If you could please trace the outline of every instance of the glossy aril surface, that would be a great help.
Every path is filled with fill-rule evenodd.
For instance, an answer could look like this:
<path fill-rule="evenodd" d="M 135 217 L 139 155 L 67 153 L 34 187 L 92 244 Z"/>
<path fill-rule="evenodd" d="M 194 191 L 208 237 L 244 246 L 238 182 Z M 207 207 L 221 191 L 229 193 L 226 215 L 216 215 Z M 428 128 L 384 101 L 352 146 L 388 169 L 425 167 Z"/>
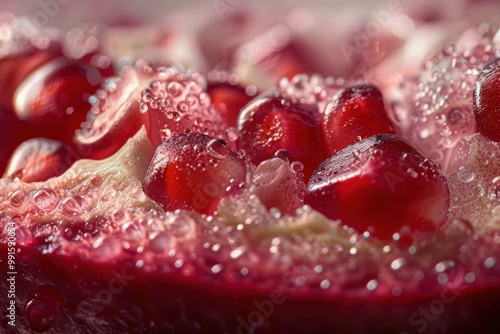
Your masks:
<path fill-rule="evenodd" d="M 277 151 L 284 150 L 288 153 L 290 161 L 300 161 L 304 166 L 303 172 L 307 181 L 313 171 L 326 156 L 321 135 L 321 117 L 317 106 L 298 102 L 282 96 L 277 92 L 273 94 L 263 95 L 255 99 L 242 110 L 239 116 L 238 125 L 240 136 L 238 147 L 245 150 L 250 156 L 253 163 L 257 164 L 274 156 Z"/>
<path fill-rule="evenodd" d="M 377 134 L 397 134 L 394 126 L 388 117 L 385 106 L 385 102 L 379 89 L 369 84 L 359 84 L 361 85 L 350 86 L 342 89 L 335 95 L 327 106 L 323 118 L 323 128 L 325 140 L 329 155 L 332 155 L 345 147 L 355 142 Z"/>
<path fill-rule="evenodd" d="M 1 58 L 0 63 L 0 75 L 4 78 L 11 78 L 7 81 L 2 80 L 0 84 L 1 91 L 0 96 L 0 102 L 5 108 L 13 109 L 13 97 L 18 87 L 33 71 L 54 59 L 62 56 L 62 51 L 59 43 L 51 43 L 41 48 L 36 47 L 23 38 L 22 41 L 13 42 L 8 48 L 4 48 L 4 53 Z"/>
<path fill-rule="evenodd" d="M 206 81 L 199 73 L 189 74 L 174 67 L 170 67 L 160 74 L 159 79 L 150 82 L 147 88 L 143 89 L 139 109 L 143 113 L 148 113 L 149 117 L 150 137 L 153 144 L 157 146 L 164 140 L 176 134 L 182 134 L 186 129 L 193 132 L 201 133 L 215 137 L 224 137 L 227 126 L 221 116 L 211 104 L 210 96 L 206 92 Z"/>
<path fill-rule="evenodd" d="M 245 161 L 237 157 L 236 153 L 229 149 L 226 142 L 222 140 L 195 133 L 188 133 L 165 140 L 156 150 L 143 182 L 143 189 L 148 196 L 157 202 L 167 211 L 174 211 L 178 209 L 189 210 L 210 214 L 217 210 L 218 201 L 230 195 L 238 193 L 245 180 L 246 169 Z"/>
<path fill-rule="evenodd" d="M 425 231 L 437 229 L 446 221 L 449 204 L 449 192 L 446 180 L 440 173 L 439 168 L 431 161 L 427 160 L 407 142 L 401 138 L 393 135 L 376 135 L 349 146 L 339 152 L 320 165 L 311 178 L 307 187 L 306 203 L 331 219 L 340 219 L 344 225 L 355 228 L 359 233 L 368 232 L 377 238 L 389 239 L 404 226 L 408 226 L 413 231 Z"/>
<path fill-rule="evenodd" d="M 123 69 L 120 76 L 107 79 L 102 86 L 91 99 L 92 105 L 88 112 L 86 121 L 80 129 L 76 131 L 75 141 L 80 152 L 87 157 L 99 159 L 108 157 L 120 149 L 126 141 L 130 138 L 144 125 L 149 126 L 149 114 L 139 112 L 141 93 L 151 80 L 157 78 L 159 70 L 148 65 L 141 66 L 137 64 L 133 66 L 129 66 Z"/>
<path fill-rule="evenodd" d="M 31 73 L 18 87 L 14 96 L 14 109 L 17 117 L 31 127 L 38 135 L 67 142 L 71 142 L 74 132 L 84 120 L 89 107 L 88 99 L 98 87 L 102 79 L 99 72 L 80 63 L 59 57 L 45 64 Z"/>
<path fill-rule="evenodd" d="M 64 143 L 42 138 L 28 140 L 21 144 L 12 155 L 7 166 L 4 176 L 13 178 L 17 178 L 25 182 L 36 182 L 45 181 L 52 177 L 58 176 L 65 172 L 73 163 L 79 159 L 77 153 Z"/>
<path fill-rule="evenodd" d="M 500 59 L 498 59 L 484 67 L 477 79 L 474 92 L 474 113 L 478 126 L 479 131 L 484 135 L 492 140 L 497 142 L 500 141 L 500 98 L 499 94 L 500 88 Z"/>

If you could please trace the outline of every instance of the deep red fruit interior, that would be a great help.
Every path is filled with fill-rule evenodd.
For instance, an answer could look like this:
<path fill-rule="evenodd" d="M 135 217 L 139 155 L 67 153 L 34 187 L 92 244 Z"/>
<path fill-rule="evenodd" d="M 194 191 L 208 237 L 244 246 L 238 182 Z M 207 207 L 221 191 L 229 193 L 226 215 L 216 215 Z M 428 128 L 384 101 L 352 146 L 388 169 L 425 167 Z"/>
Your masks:
<path fill-rule="evenodd" d="M 388 117 L 385 107 L 385 103 L 382 94 L 379 89 L 369 84 L 362 84 L 344 88 L 338 92 L 327 106 L 324 114 L 323 123 L 323 129 L 327 148 L 330 155 L 359 140 L 373 135 L 385 133 L 392 134 L 397 134 L 394 126 Z"/>
<path fill-rule="evenodd" d="M 316 106 L 298 103 L 280 96 L 264 95 L 255 99 L 242 110 L 239 116 L 238 125 L 240 136 L 238 144 L 239 148 L 244 149 L 251 157 L 253 163 L 257 164 L 274 156 L 277 151 L 284 150 L 288 152 L 290 161 L 300 161 L 304 166 L 303 173 L 307 181 L 314 170 L 326 157 L 321 131 L 321 125 L 320 114 Z"/>
<path fill-rule="evenodd" d="M 481 72 L 477 79 L 474 94 L 474 103 L 473 108 L 479 131 L 485 136 L 492 140 L 499 142 L 500 140 L 500 60 L 499 58 L 485 67 Z"/>
<path fill-rule="evenodd" d="M 341 219 L 343 224 L 355 228 L 360 234 L 368 230 L 373 236 L 383 239 L 389 239 L 404 226 L 408 226 L 414 231 L 432 230 L 441 226 L 447 218 L 447 211 L 449 204 L 449 190 L 445 179 L 440 173 L 439 168 L 431 161 L 426 159 L 403 139 L 394 135 L 376 135 L 351 145 L 342 150 L 319 166 L 309 181 L 307 188 L 306 203 L 331 219 Z"/>
<path fill-rule="evenodd" d="M 148 196 L 157 202 L 167 211 L 173 211 L 179 209 L 194 210 L 201 213 L 213 214 L 217 209 L 217 205 L 221 199 L 235 193 L 239 192 L 241 183 L 245 181 L 246 168 L 244 160 L 237 157 L 236 153 L 230 150 L 224 140 L 212 138 L 202 134 L 188 133 L 164 141 L 156 150 L 143 182 L 143 189 Z"/>
<path fill-rule="evenodd" d="M 5 172 L 5 176 L 18 178 L 25 182 L 37 182 L 44 181 L 52 177 L 61 175 L 80 157 L 66 144 L 60 142 L 42 138 L 38 138 L 29 140 L 21 144 L 16 150 L 11 157 Z"/>

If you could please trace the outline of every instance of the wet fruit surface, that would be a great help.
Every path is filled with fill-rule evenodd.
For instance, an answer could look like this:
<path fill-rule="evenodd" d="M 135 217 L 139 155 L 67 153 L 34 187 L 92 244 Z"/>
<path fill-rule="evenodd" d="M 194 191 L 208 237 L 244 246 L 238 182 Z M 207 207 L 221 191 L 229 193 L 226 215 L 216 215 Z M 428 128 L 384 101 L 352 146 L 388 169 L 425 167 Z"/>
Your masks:
<path fill-rule="evenodd" d="M 0 332 L 10 334 L 48 333 L 101 334 L 116 333 L 247 334 L 360 333 L 497 334 L 500 297 L 499 144 L 480 126 L 493 126 L 499 37 L 496 23 L 484 23 L 462 33 L 463 26 L 477 24 L 500 8 L 496 2 L 459 0 L 451 11 L 438 0 L 425 0 L 418 6 L 386 6 L 363 16 L 353 11 L 316 11 L 306 5 L 263 10 L 252 3 L 220 2 L 199 4 L 168 15 L 164 22 L 146 22 L 132 15 L 117 19 L 119 11 L 99 11 L 111 26 L 89 23 L 67 30 L 33 26 L 29 18 L 0 13 L 0 168 L 9 164 L 0 184 L 0 252 L 6 255 L 0 262 L 1 305 L 14 305 L 1 312 Z M 56 23 L 74 5 L 60 5 Z M 48 9 L 48 1 L 39 3 L 37 18 Z M 452 36 L 460 36 L 453 45 L 441 45 Z"/>

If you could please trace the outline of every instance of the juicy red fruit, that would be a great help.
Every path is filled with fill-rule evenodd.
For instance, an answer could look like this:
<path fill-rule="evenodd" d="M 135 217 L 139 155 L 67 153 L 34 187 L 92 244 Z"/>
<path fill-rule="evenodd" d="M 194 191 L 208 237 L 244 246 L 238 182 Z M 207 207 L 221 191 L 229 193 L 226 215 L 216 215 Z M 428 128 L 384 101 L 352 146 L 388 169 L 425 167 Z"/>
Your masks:
<path fill-rule="evenodd" d="M 208 85 L 207 92 L 210 96 L 213 104 L 219 111 L 222 117 L 230 127 L 237 127 L 237 121 L 240 111 L 245 105 L 251 101 L 253 97 L 248 95 L 243 87 L 227 83 L 217 83 Z"/>
<path fill-rule="evenodd" d="M 60 175 L 66 171 L 79 157 L 69 146 L 61 142 L 51 140 L 42 138 L 38 138 L 29 140 L 20 145 L 11 157 L 9 163 L 5 172 L 5 176 L 14 177 L 26 182 L 36 182 L 45 181 L 52 177 Z"/>
<path fill-rule="evenodd" d="M 239 191 L 241 184 L 245 181 L 246 169 L 245 161 L 237 157 L 236 153 L 229 149 L 225 141 L 196 133 L 188 133 L 165 140 L 156 150 L 143 182 L 144 192 L 152 199 L 159 203 L 165 211 L 173 211 L 179 209 L 194 210 L 200 213 L 210 214 L 214 213 L 220 200 Z"/>
<path fill-rule="evenodd" d="M 149 126 L 148 114 L 139 112 L 139 103 L 142 90 L 147 86 L 149 82 L 157 77 L 158 71 L 148 66 L 142 67 L 137 63 L 136 66 L 125 67 L 117 78 L 110 78 L 103 83 L 103 87 L 96 93 L 97 98 L 87 116 L 88 121 L 83 124 L 82 129 L 76 131 L 75 140 L 79 151 L 93 159 L 101 159 L 109 157 L 117 151 L 144 125 Z"/>
<path fill-rule="evenodd" d="M 394 135 L 383 134 L 370 137 L 347 147 L 320 165 L 311 178 L 307 187 L 306 203 L 331 219 L 340 219 L 344 225 L 355 228 L 358 232 L 371 231 L 372 235 L 381 239 L 389 239 L 405 225 L 416 231 L 423 231 L 440 227 L 446 220 L 450 197 L 446 179 L 440 174 L 439 167 L 429 160 L 424 159 L 421 154 L 402 138 Z"/>
<path fill-rule="evenodd" d="M 60 139 L 66 142 L 71 142 L 74 132 L 85 119 L 86 113 L 89 107 L 88 98 L 94 93 L 101 81 L 99 72 L 77 62 L 64 59 L 58 59 L 46 64 L 32 73 L 18 88 L 14 97 L 14 107 L 17 117 L 36 129 L 37 135 L 51 138 Z"/>
<path fill-rule="evenodd" d="M 330 155 L 359 140 L 373 135 L 385 133 L 390 134 L 396 134 L 395 128 L 387 115 L 382 94 L 377 88 L 369 84 L 361 84 L 347 87 L 338 92 L 327 106 L 325 112 L 323 120 L 323 129 L 327 148 Z"/>
<path fill-rule="evenodd" d="M 485 136 L 494 141 L 500 142 L 500 62 L 500 58 L 499 58 L 486 66 L 479 75 L 475 85 L 474 100 L 473 108 L 479 131 Z"/>
<path fill-rule="evenodd" d="M 257 164 L 274 156 L 277 151 L 284 150 L 288 152 L 290 161 L 301 161 L 304 165 L 303 173 L 307 181 L 315 168 L 327 157 L 325 151 L 321 133 L 321 123 L 319 111 L 315 106 L 292 101 L 279 95 L 264 95 L 257 98 L 241 111 L 238 121 L 238 128 L 240 133 L 239 148 L 244 149 L 251 157 L 253 163 Z"/>

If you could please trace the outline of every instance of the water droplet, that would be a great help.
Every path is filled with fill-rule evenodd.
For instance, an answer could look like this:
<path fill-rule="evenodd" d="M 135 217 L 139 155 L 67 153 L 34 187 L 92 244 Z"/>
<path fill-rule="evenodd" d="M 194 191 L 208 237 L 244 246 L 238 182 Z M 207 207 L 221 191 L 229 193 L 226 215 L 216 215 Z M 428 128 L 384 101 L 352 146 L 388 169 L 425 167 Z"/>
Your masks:
<path fill-rule="evenodd" d="M 99 187 L 102 183 L 103 180 L 102 179 L 100 176 L 94 176 L 91 180 L 90 182 L 93 187 Z"/>
<path fill-rule="evenodd" d="M 400 250 L 407 251 L 413 244 L 413 238 L 411 229 L 408 226 L 404 226 L 399 232 L 393 235 L 393 241 L 396 247 L 400 249 Z"/>
<path fill-rule="evenodd" d="M 52 329 L 59 317 L 60 313 L 60 306 L 58 302 L 50 297 L 42 295 L 38 295 L 31 299 L 26 305 L 24 309 L 24 318 L 26 322 L 30 329 L 36 332 L 45 332 Z"/>
<path fill-rule="evenodd" d="M 231 259 L 236 259 L 240 257 L 246 250 L 245 247 L 238 247 L 230 252 L 230 255 Z"/>
<path fill-rule="evenodd" d="M 282 171 L 285 166 L 286 162 L 279 158 L 271 158 L 273 159 L 266 160 L 260 163 L 255 170 L 252 175 L 252 180 L 256 185 L 261 186 L 265 186 L 269 185 L 278 180 L 280 176 L 280 172 Z"/>
<path fill-rule="evenodd" d="M 61 209 L 63 214 L 70 217 L 81 216 L 84 212 L 86 207 L 86 203 L 84 199 L 82 197 L 78 195 L 74 195 L 67 198 L 62 201 L 62 207 Z"/>
<path fill-rule="evenodd" d="M 176 237 L 180 238 L 181 237 L 185 237 L 195 232 L 195 222 L 192 218 L 187 215 L 177 215 L 170 220 L 169 225 L 167 225 L 168 230 Z"/>
<path fill-rule="evenodd" d="M 32 234 L 30 230 L 26 227 L 25 226 L 21 226 L 16 228 L 16 242 L 21 245 L 29 245 L 33 240 Z"/>
<path fill-rule="evenodd" d="M 114 223 L 120 223 L 127 217 L 127 213 L 122 209 L 118 209 L 111 214 L 111 218 Z"/>
<path fill-rule="evenodd" d="M 152 237 L 150 241 L 150 246 L 153 251 L 159 253 L 164 253 L 174 248 L 175 246 L 175 240 L 169 235 L 165 232 L 159 232 Z"/>
<path fill-rule="evenodd" d="M 36 207 L 39 209 L 40 213 L 48 213 L 54 210 L 59 202 L 59 198 L 56 192 L 49 188 L 46 188 L 33 192 L 32 196 Z"/>
<path fill-rule="evenodd" d="M 229 127 L 226 131 L 226 133 L 227 137 L 230 142 L 235 142 L 238 138 L 238 132 L 237 128 L 233 127 Z"/>
<path fill-rule="evenodd" d="M 207 154 L 208 154 L 213 157 L 220 160 L 226 158 L 230 153 L 230 151 L 225 141 L 221 139 L 213 139 L 211 140 L 210 140 L 206 147 L 207 149 Z"/>
<path fill-rule="evenodd" d="M 97 261 L 102 262 L 107 262 L 117 257 L 120 253 L 121 246 L 119 241 L 115 237 L 109 236 L 102 239 L 97 240 L 94 244 L 94 257 Z"/>
<path fill-rule="evenodd" d="M 289 153 L 285 150 L 283 149 L 279 149 L 281 150 L 276 151 L 274 155 L 275 157 L 283 160 L 287 160 L 289 156 Z"/>
<path fill-rule="evenodd" d="M 173 81 L 168 84 L 167 89 L 168 93 L 174 97 L 178 97 L 182 94 L 183 90 L 183 87 L 179 82 Z"/>
<path fill-rule="evenodd" d="M 122 236 L 124 240 L 130 242 L 134 242 L 134 243 L 142 241 L 144 237 L 144 229 L 139 223 L 135 221 L 125 223 L 122 227 Z"/>
<path fill-rule="evenodd" d="M 26 192 L 22 190 L 18 190 L 11 194 L 10 198 L 10 202 L 13 207 L 18 208 L 22 206 L 23 205 L 26 198 Z"/>
<path fill-rule="evenodd" d="M 291 166 L 294 171 L 294 172 L 299 173 L 303 171 L 304 169 L 304 165 L 299 161 L 294 161 L 291 165 Z"/>

